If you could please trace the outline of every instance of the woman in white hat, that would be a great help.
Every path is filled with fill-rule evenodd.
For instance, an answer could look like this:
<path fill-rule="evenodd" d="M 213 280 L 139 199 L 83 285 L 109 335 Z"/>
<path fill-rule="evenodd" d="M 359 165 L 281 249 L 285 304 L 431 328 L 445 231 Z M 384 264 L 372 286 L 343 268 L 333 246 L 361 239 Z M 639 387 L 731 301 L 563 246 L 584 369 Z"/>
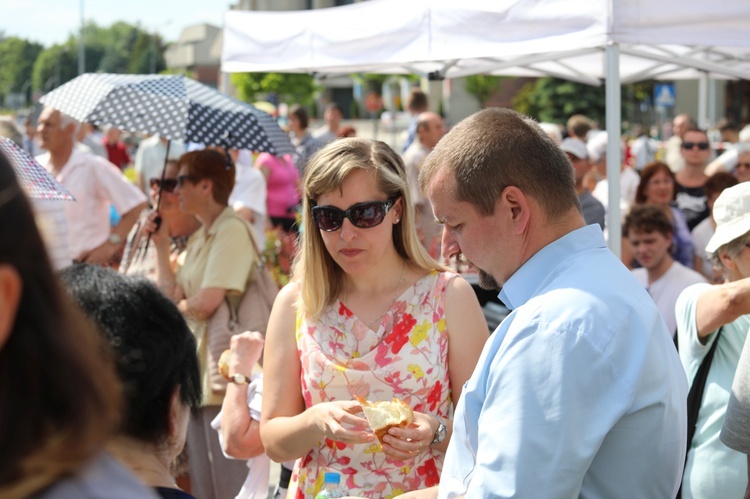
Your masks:
<path fill-rule="evenodd" d="M 721 285 L 696 284 L 683 291 L 676 304 L 677 332 L 681 360 L 692 387 L 700 383 L 699 370 L 704 361 L 710 365 L 704 384 L 704 390 L 695 422 L 693 438 L 688 443 L 688 451 L 682 486 L 682 498 L 742 497 L 748 482 L 746 456 L 732 449 L 750 452 L 750 436 L 743 425 L 740 438 L 729 436 L 725 446 L 719 438 L 735 373 L 750 325 L 750 247 L 750 183 L 742 183 L 724 190 L 714 204 L 713 213 L 716 223 L 716 231 L 705 248 L 723 272 L 727 282 Z"/>

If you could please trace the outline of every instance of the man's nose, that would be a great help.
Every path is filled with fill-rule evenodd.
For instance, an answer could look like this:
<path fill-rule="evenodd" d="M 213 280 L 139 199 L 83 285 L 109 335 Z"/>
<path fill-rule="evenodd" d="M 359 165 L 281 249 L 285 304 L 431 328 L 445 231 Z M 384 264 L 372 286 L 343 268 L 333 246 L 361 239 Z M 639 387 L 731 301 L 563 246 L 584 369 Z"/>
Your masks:
<path fill-rule="evenodd" d="M 441 250 L 443 258 L 447 261 L 449 261 L 460 253 L 461 249 L 458 243 L 455 239 L 450 232 L 447 227 L 443 227 L 442 237 L 441 242 Z"/>

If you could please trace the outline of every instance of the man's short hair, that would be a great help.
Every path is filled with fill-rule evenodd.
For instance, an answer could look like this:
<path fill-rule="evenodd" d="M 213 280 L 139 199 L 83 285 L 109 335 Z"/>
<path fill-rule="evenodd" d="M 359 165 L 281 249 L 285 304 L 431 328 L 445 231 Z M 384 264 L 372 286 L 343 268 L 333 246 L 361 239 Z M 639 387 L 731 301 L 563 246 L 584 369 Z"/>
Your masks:
<path fill-rule="evenodd" d="M 674 231 L 674 226 L 662 208 L 654 205 L 634 205 L 625 218 L 622 228 L 622 234 L 626 239 L 631 232 L 648 233 L 657 232 L 668 238 L 672 238 Z"/>
<path fill-rule="evenodd" d="M 690 127 L 690 126 L 685 129 L 681 135 L 681 140 L 685 141 L 684 137 L 689 133 L 695 133 L 695 132 L 703 134 L 706 138 L 708 141 L 709 139 L 708 134 L 706 130 L 696 127 Z"/>
<path fill-rule="evenodd" d="M 570 117 L 567 122 L 566 126 L 569 132 L 576 137 L 586 140 L 587 133 L 594 127 L 593 121 L 584 115 L 577 114 Z"/>
<path fill-rule="evenodd" d="M 417 88 L 412 88 L 408 97 L 407 102 L 407 109 L 413 112 L 425 112 L 428 108 L 428 100 L 427 96 L 421 89 Z"/>
<path fill-rule="evenodd" d="M 738 179 L 733 175 L 727 172 L 719 171 L 708 178 L 703 188 L 705 195 L 709 198 L 722 192 L 726 189 L 739 183 Z"/>
<path fill-rule="evenodd" d="M 326 111 L 336 111 L 341 115 L 343 116 L 343 113 L 341 107 L 336 103 L 329 103 L 326 107 Z"/>
<path fill-rule="evenodd" d="M 727 118 L 723 118 L 717 122 L 716 127 L 720 132 L 729 131 L 738 131 L 737 124 L 733 121 Z"/>
<path fill-rule="evenodd" d="M 574 172 L 566 155 L 533 120 L 515 111 L 504 108 L 489 108 L 478 112 L 462 121 L 443 137 L 431 154 L 427 158 L 420 172 L 420 185 L 425 191 L 430 181 L 439 171 L 446 170 L 452 174 L 456 184 L 454 194 L 457 201 L 468 202 L 484 215 L 492 215 L 498 199 L 506 187 L 515 186 L 538 202 L 549 220 L 557 219 L 573 207 L 580 208 L 575 186 Z"/>

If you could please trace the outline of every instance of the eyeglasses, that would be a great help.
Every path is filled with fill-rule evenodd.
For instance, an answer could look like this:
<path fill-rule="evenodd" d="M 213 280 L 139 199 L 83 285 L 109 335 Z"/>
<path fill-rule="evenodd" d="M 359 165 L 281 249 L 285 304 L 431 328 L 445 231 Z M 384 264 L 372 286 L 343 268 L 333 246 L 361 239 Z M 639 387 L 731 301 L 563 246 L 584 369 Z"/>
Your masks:
<path fill-rule="evenodd" d="M 201 180 L 197 177 L 192 175 L 181 175 L 177 177 L 176 182 L 176 186 L 182 188 L 182 187 L 186 180 L 187 181 L 191 181 L 189 182 L 194 183 L 199 180 Z"/>
<path fill-rule="evenodd" d="M 382 223 L 387 213 L 393 206 L 397 198 L 393 198 L 384 202 L 380 201 L 373 201 L 355 204 L 346 210 L 342 210 L 332 206 L 316 206 L 312 208 L 312 213 L 314 221 L 319 229 L 330 232 L 338 230 L 342 226 L 344 218 L 348 218 L 355 227 L 362 228 L 372 228 Z"/>
<path fill-rule="evenodd" d="M 681 146 L 684 149 L 688 149 L 686 150 L 692 149 L 696 146 L 697 146 L 699 150 L 706 150 L 710 147 L 708 142 L 683 142 Z"/>
<path fill-rule="evenodd" d="M 151 178 L 149 183 L 151 188 L 157 190 L 161 187 L 161 192 L 173 192 L 178 184 L 178 179 L 172 178 L 166 178 L 162 180 L 157 178 Z"/>

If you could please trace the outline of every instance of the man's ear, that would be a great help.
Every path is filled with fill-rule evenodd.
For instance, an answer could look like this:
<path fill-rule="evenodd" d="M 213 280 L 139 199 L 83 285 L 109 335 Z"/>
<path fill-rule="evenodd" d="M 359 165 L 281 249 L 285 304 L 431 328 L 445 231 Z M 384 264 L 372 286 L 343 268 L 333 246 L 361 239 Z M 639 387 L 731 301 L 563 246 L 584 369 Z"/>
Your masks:
<path fill-rule="evenodd" d="M 2 264 L 0 267 L 0 350 L 9 337 L 15 322 L 16 315 L 22 292 L 22 281 L 20 276 L 15 268 L 8 264 Z"/>
<path fill-rule="evenodd" d="M 513 186 L 509 186 L 503 190 L 499 199 L 496 209 L 504 209 L 506 213 L 510 213 L 510 222 L 514 227 L 514 232 L 519 234 L 524 232 L 528 224 L 530 216 L 529 205 L 529 201 L 526 195 L 517 187 Z"/>

